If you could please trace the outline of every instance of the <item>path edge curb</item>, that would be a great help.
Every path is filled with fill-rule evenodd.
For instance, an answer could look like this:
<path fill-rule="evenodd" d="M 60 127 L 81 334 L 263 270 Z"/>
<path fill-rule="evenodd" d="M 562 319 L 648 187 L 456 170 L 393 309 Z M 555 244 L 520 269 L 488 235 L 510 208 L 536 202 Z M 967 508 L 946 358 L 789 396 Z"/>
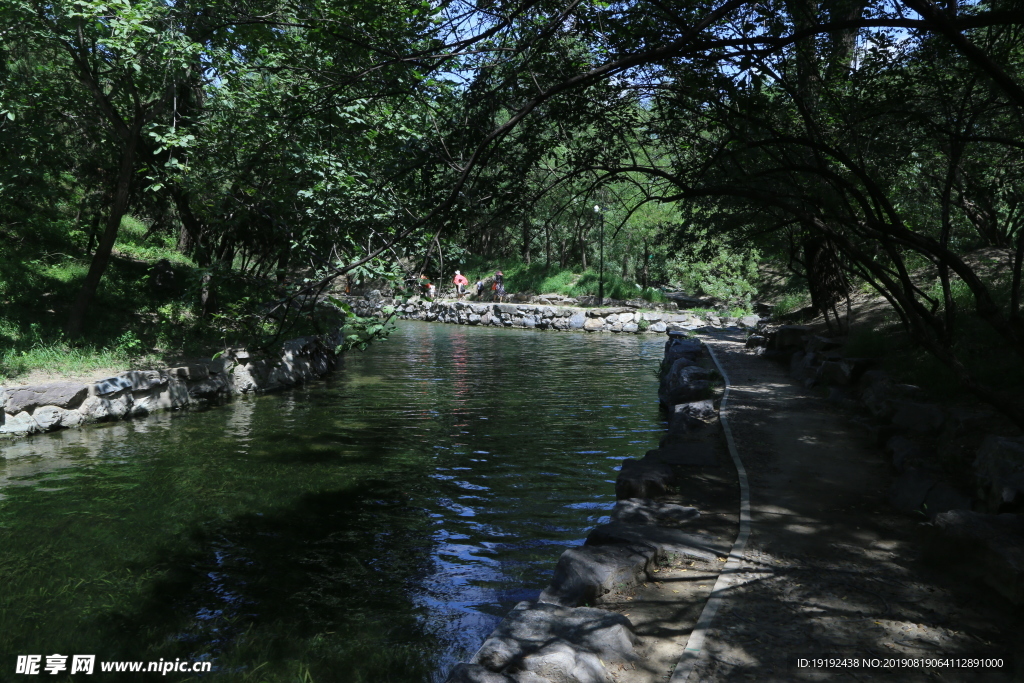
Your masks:
<path fill-rule="evenodd" d="M 736 447 L 727 414 L 727 408 L 731 387 L 727 373 L 709 344 L 703 341 L 704 346 L 723 379 L 725 387 L 719 407 L 719 417 L 726 440 L 727 447 L 737 472 L 740 490 L 739 530 L 725 566 L 718 578 L 695 626 L 688 637 L 686 645 L 668 683 L 686 683 L 700 658 L 708 632 L 728 590 L 739 583 L 739 571 L 745 547 L 751 531 L 750 500 L 749 484 L 745 467 Z"/>

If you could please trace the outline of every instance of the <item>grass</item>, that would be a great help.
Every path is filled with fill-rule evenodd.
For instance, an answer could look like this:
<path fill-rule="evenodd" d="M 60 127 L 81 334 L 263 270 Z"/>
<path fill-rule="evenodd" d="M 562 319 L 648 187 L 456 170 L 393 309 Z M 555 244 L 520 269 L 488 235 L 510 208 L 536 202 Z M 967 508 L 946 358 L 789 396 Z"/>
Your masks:
<path fill-rule="evenodd" d="M 124 368 L 141 363 L 152 364 L 164 359 L 206 355 L 236 339 L 228 339 L 216 320 L 202 320 L 197 312 L 201 273 L 195 264 L 176 250 L 173 236 L 150 234 L 146 223 L 132 216 L 125 216 L 108 267 L 88 313 L 84 337 L 73 340 L 64 339 L 62 329 L 92 257 L 86 254 L 87 235 L 58 220 L 43 222 L 19 235 L 32 234 L 32 239 L 17 237 L 0 242 L 0 382 L 38 370 L 59 374 L 80 374 L 103 368 Z M 228 275 L 221 277 L 219 288 L 222 307 L 230 313 L 233 302 L 248 296 L 252 286 Z M 149 281 L 150 266 L 166 258 L 174 272 L 174 286 L 159 290 Z"/>
<path fill-rule="evenodd" d="M 531 292 L 538 294 L 557 294 L 568 297 L 597 296 L 600 279 L 598 271 L 589 268 L 585 270 L 559 267 L 538 262 L 526 264 L 516 259 L 491 260 L 479 259 L 469 259 L 459 267 L 472 283 L 478 277 L 490 277 L 497 270 L 501 269 L 505 277 L 505 286 L 508 293 Z M 662 303 L 669 301 L 661 291 L 652 287 L 642 288 L 632 280 L 624 279 L 617 273 L 606 271 L 604 275 L 604 292 L 606 298 L 624 300 L 641 298 L 648 301 Z"/>

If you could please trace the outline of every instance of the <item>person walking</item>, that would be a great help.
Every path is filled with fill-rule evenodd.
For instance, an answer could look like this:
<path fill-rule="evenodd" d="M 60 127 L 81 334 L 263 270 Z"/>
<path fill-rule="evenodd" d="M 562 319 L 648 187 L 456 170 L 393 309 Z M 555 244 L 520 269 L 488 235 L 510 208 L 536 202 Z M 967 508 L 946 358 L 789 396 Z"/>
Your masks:
<path fill-rule="evenodd" d="M 456 269 L 453 283 L 455 286 L 457 299 L 461 299 L 465 292 L 465 286 L 468 285 L 468 279 L 462 275 L 460 271 Z"/>
<path fill-rule="evenodd" d="M 482 299 L 483 294 L 484 290 L 484 283 L 482 277 L 476 281 L 475 287 L 477 296 L 478 299 Z"/>
<path fill-rule="evenodd" d="M 495 272 L 494 279 L 494 284 L 491 286 L 495 296 L 499 302 L 502 302 L 506 294 L 504 286 L 504 277 L 502 272 L 499 270 Z"/>

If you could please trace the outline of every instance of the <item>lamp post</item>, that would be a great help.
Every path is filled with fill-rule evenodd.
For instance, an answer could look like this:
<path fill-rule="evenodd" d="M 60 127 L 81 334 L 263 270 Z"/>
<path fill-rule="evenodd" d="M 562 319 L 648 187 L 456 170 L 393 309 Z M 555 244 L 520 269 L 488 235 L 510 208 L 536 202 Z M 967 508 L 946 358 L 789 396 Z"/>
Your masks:
<path fill-rule="evenodd" d="M 599 278 L 598 305 L 603 305 L 603 267 L 604 263 L 603 250 L 604 226 L 604 217 L 599 205 L 595 205 L 594 208 L 595 213 L 600 217 L 601 224 L 600 241 Z"/>

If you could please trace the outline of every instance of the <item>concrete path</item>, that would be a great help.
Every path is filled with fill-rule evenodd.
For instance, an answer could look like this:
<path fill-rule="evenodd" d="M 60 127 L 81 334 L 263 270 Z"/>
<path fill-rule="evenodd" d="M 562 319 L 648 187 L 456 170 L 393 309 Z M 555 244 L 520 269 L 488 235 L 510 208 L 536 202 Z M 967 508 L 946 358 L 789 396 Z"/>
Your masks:
<path fill-rule="evenodd" d="M 986 681 L 1024 680 L 1024 621 L 1020 612 L 977 584 L 953 576 L 921 558 L 923 521 L 893 512 L 883 500 L 892 479 L 888 465 L 852 420 L 812 393 L 792 385 L 783 366 L 755 356 L 742 347 L 745 334 L 724 332 L 706 336 L 732 380 L 729 419 L 750 479 L 753 526 L 742 570 L 746 581 L 730 592 L 714 624 L 690 681 L 797 681 L 801 680 Z M 862 669 L 800 670 L 789 661 L 796 656 L 828 653 L 853 657 L 910 658 L 997 655 L 1012 660 L 1004 670 L 908 668 L 896 671 Z"/>

